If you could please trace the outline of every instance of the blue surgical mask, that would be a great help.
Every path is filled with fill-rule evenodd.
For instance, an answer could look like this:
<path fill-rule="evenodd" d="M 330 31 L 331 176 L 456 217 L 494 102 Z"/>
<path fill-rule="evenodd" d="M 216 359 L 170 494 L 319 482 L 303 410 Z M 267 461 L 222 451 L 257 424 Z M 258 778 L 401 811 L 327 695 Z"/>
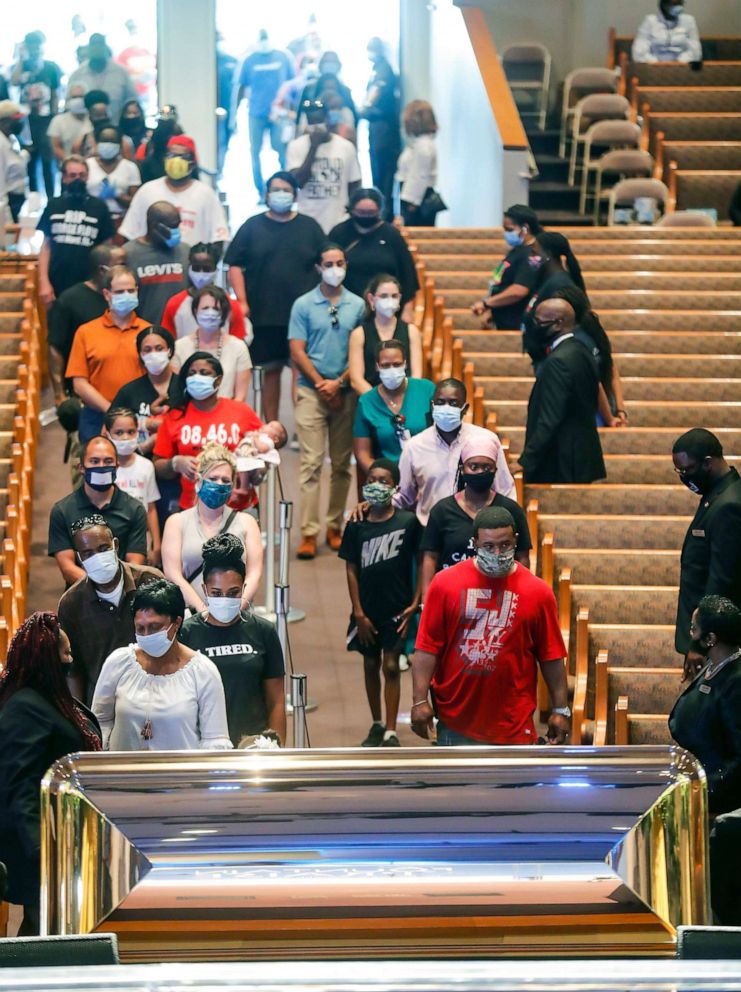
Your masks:
<path fill-rule="evenodd" d="M 187 377 L 186 382 L 186 390 L 191 397 L 195 400 L 203 400 L 208 398 L 213 395 L 216 391 L 215 379 L 211 376 L 199 374 L 192 374 Z"/>
<path fill-rule="evenodd" d="M 504 230 L 503 237 L 507 245 L 514 248 L 520 246 L 524 243 L 524 239 L 522 235 L 516 231 Z"/>
<path fill-rule="evenodd" d="M 432 410 L 432 417 L 435 424 L 439 429 L 445 432 L 452 432 L 461 426 L 462 412 L 461 408 L 445 404 L 443 405 L 433 405 Z"/>
<path fill-rule="evenodd" d="M 171 228 L 169 237 L 164 239 L 164 244 L 169 248 L 173 248 L 177 246 L 181 243 L 181 232 L 179 227 Z"/>
<path fill-rule="evenodd" d="M 148 635 L 142 635 L 136 634 L 136 640 L 140 649 L 150 656 L 158 658 L 165 655 L 172 645 L 174 639 L 170 639 L 168 633 L 171 625 L 164 629 Z"/>
<path fill-rule="evenodd" d="M 267 202 L 270 209 L 277 214 L 283 214 L 287 213 L 291 210 L 294 200 L 294 196 L 291 192 L 278 190 L 268 193 Z"/>
<path fill-rule="evenodd" d="M 226 504 L 231 495 L 233 488 L 232 484 L 218 483 L 207 479 L 203 479 L 196 491 L 199 499 L 210 509 L 218 509 Z"/>
<path fill-rule="evenodd" d="M 342 123 L 343 115 L 341 110 L 329 110 L 327 113 L 327 124 L 330 126 L 336 126 Z"/>
<path fill-rule="evenodd" d="M 207 272 L 195 270 L 189 266 L 188 273 L 191 282 L 197 290 L 214 283 L 216 276 L 216 271 L 207 271 Z"/>
<path fill-rule="evenodd" d="M 126 316 L 137 308 L 139 301 L 137 291 L 125 292 L 112 295 L 111 302 L 111 310 L 116 314 L 120 316 Z"/>
<path fill-rule="evenodd" d="M 208 307 L 197 312 L 197 323 L 205 332 L 212 332 L 217 330 L 221 327 L 222 321 L 222 315 L 220 309 Z"/>

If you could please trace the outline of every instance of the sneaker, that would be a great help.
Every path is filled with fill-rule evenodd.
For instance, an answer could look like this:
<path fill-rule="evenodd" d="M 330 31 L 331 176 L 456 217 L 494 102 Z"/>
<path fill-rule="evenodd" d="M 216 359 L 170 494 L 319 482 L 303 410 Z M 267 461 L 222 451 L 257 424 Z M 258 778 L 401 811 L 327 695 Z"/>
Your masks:
<path fill-rule="evenodd" d="M 342 536 L 339 528 L 331 527 L 327 529 L 326 538 L 327 543 L 331 550 L 335 551 L 339 551 L 342 543 Z"/>
<path fill-rule="evenodd" d="M 317 553 L 317 540 L 315 536 L 302 536 L 302 539 L 297 549 L 297 558 L 304 560 L 310 560 L 315 558 Z"/>
<path fill-rule="evenodd" d="M 374 722 L 371 726 L 367 736 L 360 746 L 364 747 L 379 747 L 384 743 L 385 727 L 381 724 Z"/>
<path fill-rule="evenodd" d="M 294 432 L 289 443 L 290 450 L 297 452 L 300 450 L 300 446 L 298 438 L 296 433 Z"/>
<path fill-rule="evenodd" d="M 399 657 L 399 669 L 403 672 L 409 670 L 410 666 L 409 660 L 406 654 L 401 654 Z"/>
<path fill-rule="evenodd" d="M 400 742 L 396 733 L 394 732 L 387 732 L 387 734 L 384 738 L 381 745 L 383 747 L 401 747 Z"/>

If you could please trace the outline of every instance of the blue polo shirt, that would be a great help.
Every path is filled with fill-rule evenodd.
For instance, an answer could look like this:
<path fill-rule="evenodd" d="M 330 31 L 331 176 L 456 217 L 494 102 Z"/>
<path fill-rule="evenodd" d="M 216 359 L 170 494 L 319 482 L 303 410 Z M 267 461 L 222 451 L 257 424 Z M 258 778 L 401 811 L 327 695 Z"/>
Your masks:
<path fill-rule="evenodd" d="M 288 331 L 288 340 L 305 340 L 307 355 L 319 374 L 325 379 L 337 379 L 348 366 L 348 348 L 350 333 L 363 321 L 364 303 L 362 299 L 344 288 L 337 304 L 334 325 L 331 302 L 322 294 L 319 286 L 296 299 L 291 310 Z M 313 383 L 299 372 L 299 385 L 314 389 Z"/>

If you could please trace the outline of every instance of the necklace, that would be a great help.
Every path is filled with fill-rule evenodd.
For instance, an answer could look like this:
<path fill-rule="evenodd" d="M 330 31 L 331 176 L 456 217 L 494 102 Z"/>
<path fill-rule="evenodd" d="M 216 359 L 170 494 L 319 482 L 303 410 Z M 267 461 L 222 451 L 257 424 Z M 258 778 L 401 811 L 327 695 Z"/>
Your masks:
<path fill-rule="evenodd" d="M 407 386 L 407 381 L 406 379 L 401 387 L 400 386 L 401 395 L 398 400 L 394 400 L 383 384 L 379 384 L 379 392 L 386 405 L 395 411 L 397 411 L 403 404 Z"/>
<path fill-rule="evenodd" d="M 741 657 L 741 647 L 733 653 L 714 666 L 709 662 L 704 677 L 707 679 L 714 677 L 717 673 L 719 671 L 729 663 Z"/>
<path fill-rule="evenodd" d="M 215 353 L 215 357 L 220 360 L 224 341 L 225 333 L 223 330 L 219 335 L 219 341 Z M 207 347 L 201 348 L 200 329 L 197 325 L 195 334 L 196 336 L 196 350 L 205 350 L 214 353 L 212 349 Z"/>

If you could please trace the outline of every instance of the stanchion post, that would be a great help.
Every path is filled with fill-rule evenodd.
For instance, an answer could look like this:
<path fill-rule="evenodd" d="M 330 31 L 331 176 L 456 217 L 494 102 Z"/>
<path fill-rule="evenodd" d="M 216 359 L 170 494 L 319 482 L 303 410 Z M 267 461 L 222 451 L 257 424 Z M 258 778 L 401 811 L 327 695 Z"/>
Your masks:
<path fill-rule="evenodd" d="M 266 613 L 270 614 L 275 583 L 275 549 L 276 527 L 276 468 L 273 464 L 269 465 L 262 492 L 261 505 L 265 512 L 265 531 L 266 537 L 264 559 L 265 593 L 264 601 Z"/>
<path fill-rule="evenodd" d="M 262 366 L 254 366 L 252 370 L 253 402 L 253 409 L 261 421 L 263 418 L 263 377 L 264 371 Z"/>
<path fill-rule="evenodd" d="M 291 674 L 291 699 L 293 715 L 293 745 L 297 748 L 306 748 L 306 711 L 307 689 L 307 678 L 305 674 Z"/>
<path fill-rule="evenodd" d="M 289 580 L 290 531 L 292 526 L 293 506 L 292 501 L 282 500 L 279 503 L 279 537 L 280 541 L 279 550 L 279 568 L 278 581 L 280 585 L 287 585 Z"/>
<path fill-rule="evenodd" d="M 284 658 L 288 660 L 289 654 L 288 643 L 287 617 L 289 609 L 289 587 L 286 585 L 276 584 L 274 588 L 274 610 L 276 618 L 276 627 Z"/>

